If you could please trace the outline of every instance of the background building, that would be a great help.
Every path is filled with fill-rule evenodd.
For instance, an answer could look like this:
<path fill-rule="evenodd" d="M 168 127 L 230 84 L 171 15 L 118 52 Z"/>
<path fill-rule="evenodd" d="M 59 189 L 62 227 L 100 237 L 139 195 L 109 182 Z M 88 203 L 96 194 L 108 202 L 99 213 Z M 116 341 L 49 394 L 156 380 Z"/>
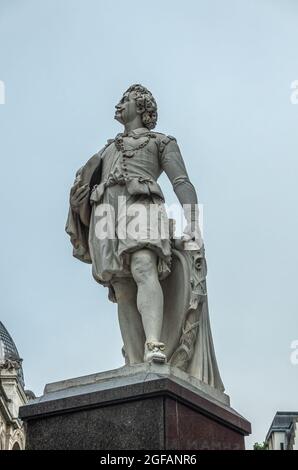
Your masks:
<path fill-rule="evenodd" d="M 22 360 L 19 355 L 14 342 L 4 325 L 0 321 L 0 450 L 23 450 L 25 447 L 25 433 L 23 423 L 18 417 L 19 407 L 25 404 L 34 395 L 31 391 L 25 392 L 24 387 L 24 378 L 22 366 Z"/>
<path fill-rule="evenodd" d="M 266 442 L 269 450 L 298 450 L 298 412 L 277 412 L 270 427 L 266 437 Z"/>

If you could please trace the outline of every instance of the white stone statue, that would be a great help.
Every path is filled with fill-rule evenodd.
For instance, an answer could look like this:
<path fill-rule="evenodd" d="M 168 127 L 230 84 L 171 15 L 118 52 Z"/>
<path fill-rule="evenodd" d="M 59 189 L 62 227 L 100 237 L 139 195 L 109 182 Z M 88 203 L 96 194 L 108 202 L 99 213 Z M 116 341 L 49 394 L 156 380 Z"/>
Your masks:
<path fill-rule="evenodd" d="M 224 390 L 216 362 L 209 321 L 206 285 L 206 264 L 203 245 L 199 229 L 196 191 L 190 181 L 178 146 L 175 138 L 153 131 L 157 121 L 157 105 L 150 91 L 141 85 L 133 85 L 125 93 L 116 107 L 115 119 L 124 126 L 124 131 L 111 140 L 83 166 L 78 171 L 70 193 L 70 207 L 66 228 L 72 243 L 74 256 L 84 262 L 91 263 L 93 276 L 97 282 L 109 288 L 109 298 L 118 304 L 119 322 L 124 345 L 123 349 L 126 365 L 147 362 L 168 363 L 220 390 Z M 157 181 L 163 170 L 167 175 L 183 209 L 187 224 L 182 239 L 174 239 L 173 227 L 174 223 L 168 219 L 164 205 L 164 196 Z"/>

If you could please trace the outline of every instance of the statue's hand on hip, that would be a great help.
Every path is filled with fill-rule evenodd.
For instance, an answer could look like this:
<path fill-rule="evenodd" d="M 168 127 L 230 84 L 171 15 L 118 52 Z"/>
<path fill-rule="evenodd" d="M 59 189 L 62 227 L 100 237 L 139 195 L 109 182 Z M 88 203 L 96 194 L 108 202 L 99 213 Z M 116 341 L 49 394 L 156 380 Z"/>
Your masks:
<path fill-rule="evenodd" d="M 89 185 L 87 184 L 80 186 L 80 181 L 77 181 L 72 187 L 70 193 L 70 205 L 73 210 L 78 213 L 79 213 L 80 209 L 80 206 L 89 198 L 89 194 L 90 190 Z"/>

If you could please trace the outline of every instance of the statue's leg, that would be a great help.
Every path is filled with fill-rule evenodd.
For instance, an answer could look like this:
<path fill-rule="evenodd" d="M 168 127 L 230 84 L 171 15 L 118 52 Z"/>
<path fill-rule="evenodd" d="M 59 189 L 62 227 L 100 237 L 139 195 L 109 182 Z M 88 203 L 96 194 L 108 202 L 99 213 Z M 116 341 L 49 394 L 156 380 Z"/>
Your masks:
<path fill-rule="evenodd" d="M 131 254 L 131 269 L 132 275 L 137 285 L 137 306 L 141 315 L 146 338 L 145 353 L 144 361 L 155 360 L 161 362 L 165 362 L 166 358 L 162 351 L 165 347 L 160 341 L 163 319 L 163 292 L 158 278 L 157 263 L 157 256 L 155 252 L 149 249 L 141 249 Z"/>
<path fill-rule="evenodd" d="M 118 278 L 112 281 L 118 306 L 118 314 L 120 329 L 124 345 L 125 354 L 128 364 L 143 363 L 143 356 L 145 336 L 141 317 L 136 305 L 137 290 L 135 282 L 132 278 Z"/>

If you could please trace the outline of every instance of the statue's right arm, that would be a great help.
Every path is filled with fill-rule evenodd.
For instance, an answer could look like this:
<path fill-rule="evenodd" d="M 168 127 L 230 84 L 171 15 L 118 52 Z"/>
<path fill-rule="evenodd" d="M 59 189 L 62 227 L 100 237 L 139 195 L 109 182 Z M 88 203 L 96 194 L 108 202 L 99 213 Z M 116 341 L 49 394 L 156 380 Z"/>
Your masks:
<path fill-rule="evenodd" d="M 91 210 L 90 199 L 90 185 L 98 184 L 101 176 L 101 156 L 106 147 L 106 145 L 104 148 L 90 158 L 85 165 L 78 170 L 74 184 L 71 189 L 70 194 L 70 205 L 72 210 L 78 214 L 82 223 L 88 227 L 90 223 Z M 95 174 L 95 180 L 93 179 Z"/>
<path fill-rule="evenodd" d="M 90 189 L 88 184 L 81 186 L 80 185 L 79 181 L 76 181 L 72 187 L 70 193 L 70 205 L 73 211 L 79 214 L 81 220 L 84 225 L 88 226 L 90 218 L 90 210 L 88 210 L 89 203 L 88 198 L 89 200 L 89 195 Z"/>

